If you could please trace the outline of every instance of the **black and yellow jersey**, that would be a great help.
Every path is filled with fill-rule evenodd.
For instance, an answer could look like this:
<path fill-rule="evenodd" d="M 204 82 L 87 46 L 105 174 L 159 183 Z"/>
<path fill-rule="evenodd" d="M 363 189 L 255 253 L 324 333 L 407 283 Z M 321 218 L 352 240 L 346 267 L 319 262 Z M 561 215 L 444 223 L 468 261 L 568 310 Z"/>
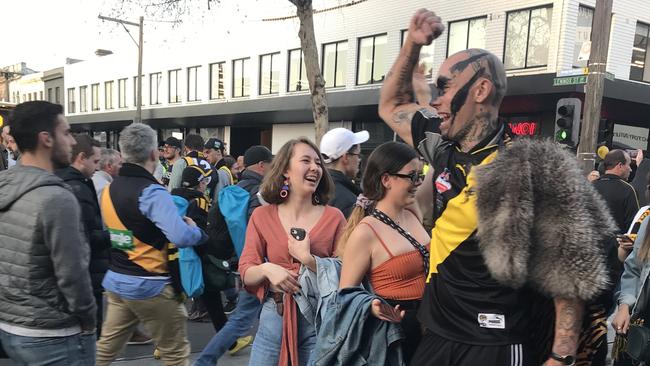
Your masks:
<path fill-rule="evenodd" d="M 430 256 L 430 266 L 424 296 L 420 307 L 419 318 L 423 326 L 441 337 L 461 343 L 479 345 L 500 345 L 525 343 L 530 298 L 527 290 L 516 290 L 502 285 L 492 278 L 482 256 L 477 235 L 478 213 L 476 206 L 475 181 L 471 167 L 487 164 L 495 159 L 499 149 L 503 145 L 502 132 L 485 140 L 468 153 L 462 152 L 456 144 L 445 140 L 435 148 L 435 153 L 425 156 L 434 169 L 434 226 L 431 233 Z M 414 143 L 426 142 L 427 135 L 414 135 Z M 421 114 L 415 114 L 419 124 L 423 123 Z"/>

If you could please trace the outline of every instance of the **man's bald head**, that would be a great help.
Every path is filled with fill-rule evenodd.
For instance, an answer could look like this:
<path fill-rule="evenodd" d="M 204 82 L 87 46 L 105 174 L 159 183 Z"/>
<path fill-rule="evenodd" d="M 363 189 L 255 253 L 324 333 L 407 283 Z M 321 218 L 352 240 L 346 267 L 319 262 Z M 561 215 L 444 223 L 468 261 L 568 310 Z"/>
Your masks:
<path fill-rule="evenodd" d="M 490 104 L 498 108 L 505 95 L 507 87 L 507 80 L 504 66 L 500 59 L 490 52 L 482 49 L 469 49 L 455 53 L 447 58 L 440 68 L 439 78 L 455 78 L 463 80 L 469 87 L 480 78 L 487 79 L 492 85 L 491 96 L 489 100 Z"/>

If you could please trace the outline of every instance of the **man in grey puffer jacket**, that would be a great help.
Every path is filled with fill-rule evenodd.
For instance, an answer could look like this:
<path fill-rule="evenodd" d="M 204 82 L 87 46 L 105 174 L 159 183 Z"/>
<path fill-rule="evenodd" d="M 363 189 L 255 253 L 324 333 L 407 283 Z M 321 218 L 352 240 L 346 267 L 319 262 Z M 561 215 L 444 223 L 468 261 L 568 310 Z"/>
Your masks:
<path fill-rule="evenodd" d="M 43 101 L 21 103 L 15 109 L 10 120 L 12 134 L 22 154 L 21 163 L 15 167 L 0 173 L 0 340 L 9 357 L 21 365 L 45 364 L 94 365 L 96 308 L 89 277 L 89 248 L 84 238 L 79 206 L 69 187 L 51 172 L 70 163 L 72 147 L 75 143 L 61 106 Z"/>

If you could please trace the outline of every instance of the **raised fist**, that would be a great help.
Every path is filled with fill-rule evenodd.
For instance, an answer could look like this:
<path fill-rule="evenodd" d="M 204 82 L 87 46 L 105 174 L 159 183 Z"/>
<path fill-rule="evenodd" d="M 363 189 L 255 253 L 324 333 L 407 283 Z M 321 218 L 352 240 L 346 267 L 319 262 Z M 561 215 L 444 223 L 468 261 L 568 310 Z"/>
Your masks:
<path fill-rule="evenodd" d="M 425 9 L 419 9 L 411 19 L 408 31 L 408 39 L 409 39 L 416 44 L 421 45 L 430 45 L 434 39 L 438 38 L 443 32 L 445 28 L 440 17 L 436 16 L 435 13 Z"/>

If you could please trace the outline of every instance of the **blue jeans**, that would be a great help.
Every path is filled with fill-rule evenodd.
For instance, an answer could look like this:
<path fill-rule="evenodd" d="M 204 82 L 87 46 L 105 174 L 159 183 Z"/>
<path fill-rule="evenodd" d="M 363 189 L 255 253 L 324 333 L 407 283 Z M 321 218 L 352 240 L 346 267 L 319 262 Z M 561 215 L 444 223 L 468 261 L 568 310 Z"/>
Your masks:
<path fill-rule="evenodd" d="M 249 366 L 278 366 L 282 337 L 282 317 L 277 314 L 276 305 L 272 299 L 267 299 L 263 306 L 260 316 L 260 321 L 258 329 L 253 345 L 249 362 Z M 294 366 L 305 366 L 309 364 L 315 344 L 316 338 L 315 328 L 298 312 L 298 357 L 299 365 Z"/>
<path fill-rule="evenodd" d="M 94 333 L 80 334 L 64 337 L 27 337 L 11 334 L 0 330 L 0 338 L 3 347 L 8 355 L 16 365 L 35 366 L 47 365 L 50 366 L 61 366 L 65 365 L 84 366 L 95 365 L 95 345 L 96 337 Z"/>
<path fill-rule="evenodd" d="M 239 293 L 239 298 L 235 309 L 219 332 L 215 334 L 206 346 L 193 366 L 211 366 L 216 365 L 217 361 L 225 352 L 238 338 L 246 335 L 251 329 L 259 317 L 262 306 L 257 298 L 249 293 L 242 289 Z"/>

